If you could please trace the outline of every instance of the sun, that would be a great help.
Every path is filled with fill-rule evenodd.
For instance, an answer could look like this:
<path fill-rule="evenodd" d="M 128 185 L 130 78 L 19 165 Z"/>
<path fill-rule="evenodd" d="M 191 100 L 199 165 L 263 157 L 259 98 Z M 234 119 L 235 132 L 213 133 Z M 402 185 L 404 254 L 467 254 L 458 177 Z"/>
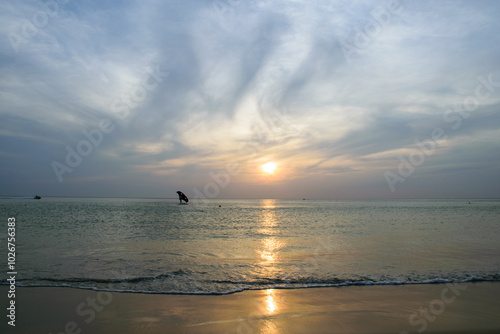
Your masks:
<path fill-rule="evenodd" d="M 276 163 L 272 162 L 268 162 L 268 163 L 262 165 L 261 167 L 264 172 L 268 174 L 274 174 L 275 171 L 277 166 Z"/>

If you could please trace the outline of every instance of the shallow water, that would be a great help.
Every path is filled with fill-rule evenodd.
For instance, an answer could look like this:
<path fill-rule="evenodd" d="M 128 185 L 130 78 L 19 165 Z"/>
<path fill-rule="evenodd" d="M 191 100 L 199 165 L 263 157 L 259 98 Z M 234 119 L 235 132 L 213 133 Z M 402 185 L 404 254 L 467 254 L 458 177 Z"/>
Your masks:
<path fill-rule="evenodd" d="M 0 200 L 0 213 L 6 223 L 8 217 L 16 217 L 17 279 L 21 285 L 73 286 L 118 291 L 169 293 L 228 293 L 250 289 L 277 287 L 295 288 L 338 285 L 422 283 L 447 281 L 500 280 L 500 200 L 469 200 L 441 200 L 381 200 L 359 201 L 273 200 L 230 200 L 192 201 L 187 205 L 178 205 L 178 200 L 138 199 L 44 198 L 40 201 L 7 199 Z M 0 235 L 1 244 L 6 245 L 7 227 Z M 5 267 L 7 251 L 0 261 Z"/>

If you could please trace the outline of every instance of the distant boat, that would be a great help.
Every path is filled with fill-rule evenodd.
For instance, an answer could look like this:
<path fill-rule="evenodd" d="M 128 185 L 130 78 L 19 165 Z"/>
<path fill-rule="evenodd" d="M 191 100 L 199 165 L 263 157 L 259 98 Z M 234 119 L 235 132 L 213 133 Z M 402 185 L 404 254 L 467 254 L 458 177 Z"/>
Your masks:
<path fill-rule="evenodd" d="M 187 196 L 182 192 L 181 191 L 177 191 L 177 195 L 178 193 L 180 203 L 178 204 L 187 204 L 189 200 Z M 184 201 L 185 203 L 182 202 Z"/>
<path fill-rule="evenodd" d="M 35 194 L 34 199 L 41 199 L 41 196 L 36 195 Z"/>

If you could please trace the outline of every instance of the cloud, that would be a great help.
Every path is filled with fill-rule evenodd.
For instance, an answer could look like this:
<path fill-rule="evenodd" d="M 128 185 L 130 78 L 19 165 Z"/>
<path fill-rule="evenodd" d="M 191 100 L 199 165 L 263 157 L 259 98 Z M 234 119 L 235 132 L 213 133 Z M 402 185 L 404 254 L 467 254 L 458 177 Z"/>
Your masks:
<path fill-rule="evenodd" d="M 499 41 L 498 5 L 495 1 L 455 2 L 401 1 L 401 6 L 393 10 L 388 2 L 354 1 L 288 1 L 266 2 L 252 1 L 125 2 L 120 4 L 59 2 L 58 8 L 38 3 L 1 4 L 0 85 L 0 144 L 2 187 L 11 193 L 39 186 L 48 194 L 88 194 L 97 193 L 164 196 L 173 187 L 201 187 L 211 171 L 223 170 L 228 163 L 237 162 L 242 168 L 224 194 L 243 197 L 265 183 L 257 174 L 259 164 L 274 159 L 286 168 L 276 184 L 265 184 L 277 197 L 309 185 L 321 189 L 319 196 L 355 196 L 399 195 L 389 193 L 382 173 L 397 168 L 398 157 L 417 150 L 416 140 L 428 140 L 434 128 L 443 128 L 448 136 L 413 176 L 427 181 L 442 173 L 448 175 L 439 186 L 446 187 L 453 178 L 498 169 L 498 162 L 490 156 L 497 151 L 500 89 L 496 87 L 455 130 L 443 117 L 468 97 L 473 96 L 480 79 L 498 71 Z M 83 131 L 97 130 L 102 119 L 109 119 L 116 128 L 60 183 L 51 168 L 52 161 L 64 163 L 68 146 L 76 149 L 79 142 L 86 139 Z M 418 195 L 433 194 L 433 185 L 426 181 L 426 188 L 419 187 Z M 402 185 L 400 196 L 411 196 L 411 181 Z M 470 185 L 478 194 L 486 182 L 479 182 Z"/>

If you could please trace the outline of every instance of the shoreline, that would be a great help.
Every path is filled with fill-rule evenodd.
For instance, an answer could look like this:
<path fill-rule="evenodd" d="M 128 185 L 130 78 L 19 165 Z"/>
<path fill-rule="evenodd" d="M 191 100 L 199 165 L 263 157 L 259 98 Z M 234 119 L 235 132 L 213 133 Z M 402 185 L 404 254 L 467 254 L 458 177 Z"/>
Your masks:
<path fill-rule="evenodd" d="M 110 292 L 64 287 L 16 287 L 16 327 L 7 326 L 8 318 L 2 315 L 1 333 L 72 333 L 264 333 L 268 334 L 283 333 L 428 333 L 462 332 L 491 333 L 500 331 L 500 282 L 472 282 L 451 284 L 380 285 L 291 289 L 250 290 L 224 295 L 201 295 Z M 3 300 L 7 299 L 8 286 L 1 285 L 0 290 Z"/>
<path fill-rule="evenodd" d="M 39 285 L 16 285 L 16 288 L 21 288 L 25 289 L 38 288 L 72 289 L 89 291 L 131 294 L 160 295 L 172 295 L 195 296 L 224 296 L 241 293 L 254 291 L 273 290 L 293 290 L 312 289 L 335 288 L 361 287 L 380 286 L 398 287 L 399 286 L 430 285 L 465 284 L 486 283 L 500 283 L 500 279 L 494 278 L 488 278 L 474 277 L 469 279 L 460 281 L 452 281 L 440 278 L 431 280 L 423 281 L 352 281 L 344 283 L 339 283 L 338 285 L 326 283 L 324 285 L 298 286 L 276 286 L 252 288 L 244 288 L 222 292 L 217 292 L 213 291 L 207 292 L 160 291 L 134 290 L 118 290 L 95 287 L 60 285 L 41 284 Z M 0 282 L 0 288 L 9 286 L 9 283 Z"/>

